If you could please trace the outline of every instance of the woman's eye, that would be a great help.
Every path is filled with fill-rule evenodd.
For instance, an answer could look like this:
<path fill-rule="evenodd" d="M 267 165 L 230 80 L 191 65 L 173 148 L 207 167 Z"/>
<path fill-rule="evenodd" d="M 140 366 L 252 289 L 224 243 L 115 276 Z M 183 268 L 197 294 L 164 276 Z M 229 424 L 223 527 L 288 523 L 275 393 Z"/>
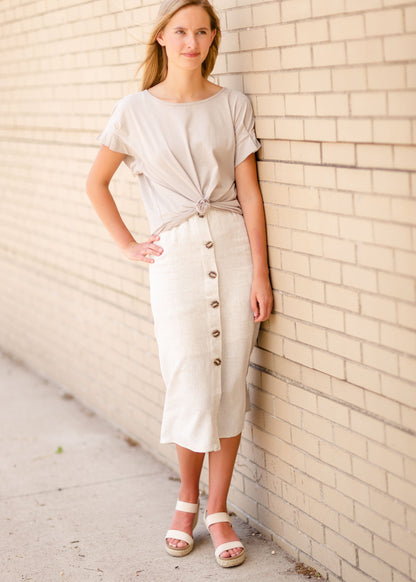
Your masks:
<path fill-rule="evenodd" d="M 176 30 L 176 34 L 181 34 L 185 31 L 182 30 Z"/>
<path fill-rule="evenodd" d="M 206 31 L 198 31 L 198 34 L 201 35 L 206 35 Z"/>

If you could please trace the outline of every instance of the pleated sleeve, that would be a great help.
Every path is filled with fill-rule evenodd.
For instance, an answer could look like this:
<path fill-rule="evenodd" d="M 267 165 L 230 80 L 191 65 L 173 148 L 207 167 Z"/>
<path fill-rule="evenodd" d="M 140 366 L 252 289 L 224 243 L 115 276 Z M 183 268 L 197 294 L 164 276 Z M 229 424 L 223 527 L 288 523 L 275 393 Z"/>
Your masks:
<path fill-rule="evenodd" d="M 250 154 L 256 152 L 261 146 L 260 142 L 257 140 L 254 127 L 254 116 L 251 103 L 247 96 L 240 93 L 239 98 L 235 105 L 234 121 L 236 146 L 235 144 L 235 158 L 234 163 L 235 167 L 245 160 Z"/>

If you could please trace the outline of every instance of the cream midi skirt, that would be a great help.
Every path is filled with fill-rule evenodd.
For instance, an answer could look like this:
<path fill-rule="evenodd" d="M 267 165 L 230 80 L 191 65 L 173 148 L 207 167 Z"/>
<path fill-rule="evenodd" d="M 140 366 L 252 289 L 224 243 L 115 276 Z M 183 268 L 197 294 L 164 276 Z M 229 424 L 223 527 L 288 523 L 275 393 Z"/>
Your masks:
<path fill-rule="evenodd" d="M 252 258 L 243 215 L 211 208 L 204 216 L 195 215 L 175 228 L 161 233 L 159 243 L 165 251 L 149 266 L 151 301 L 162 374 L 166 387 L 166 392 L 161 432 L 161 443 L 174 443 L 197 452 L 215 451 L 220 449 L 220 438 L 232 437 L 242 432 L 245 414 L 249 406 L 246 379 L 251 351 L 256 340 L 259 326 L 254 321 L 250 305 L 250 295 L 252 279 Z"/>

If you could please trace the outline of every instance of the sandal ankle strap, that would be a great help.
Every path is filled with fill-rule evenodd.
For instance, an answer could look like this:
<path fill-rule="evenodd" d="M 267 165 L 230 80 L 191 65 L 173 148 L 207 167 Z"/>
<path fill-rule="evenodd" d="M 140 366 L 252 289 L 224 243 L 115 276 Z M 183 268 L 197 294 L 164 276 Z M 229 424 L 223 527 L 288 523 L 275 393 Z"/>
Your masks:
<path fill-rule="evenodd" d="M 176 510 L 192 513 L 197 513 L 199 509 L 199 501 L 195 504 L 181 501 L 177 500 L 176 506 Z"/>
<path fill-rule="evenodd" d="M 217 523 L 226 522 L 230 524 L 232 527 L 232 523 L 228 513 L 224 512 L 217 512 L 219 513 L 215 513 L 208 515 L 207 516 L 206 512 L 204 517 L 206 526 L 208 529 L 212 524 Z"/>

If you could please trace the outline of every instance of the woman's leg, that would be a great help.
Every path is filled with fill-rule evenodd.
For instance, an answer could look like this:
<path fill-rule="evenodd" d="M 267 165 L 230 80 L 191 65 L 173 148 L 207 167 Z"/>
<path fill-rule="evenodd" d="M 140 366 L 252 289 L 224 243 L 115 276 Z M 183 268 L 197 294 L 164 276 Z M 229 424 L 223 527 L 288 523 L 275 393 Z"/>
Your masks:
<path fill-rule="evenodd" d="M 181 479 L 181 483 L 178 496 L 178 500 L 190 503 L 197 503 L 199 496 L 199 483 L 204 457 L 204 453 L 198 453 L 177 445 L 176 447 Z M 194 514 L 181 511 L 175 511 L 171 524 L 169 529 L 173 529 L 185 532 L 192 535 L 192 526 L 194 518 Z M 187 546 L 187 542 L 180 540 L 168 538 L 169 545 L 179 548 L 183 548 Z"/>
<path fill-rule="evenodd" d="M 237 453 L 240 442 L 241 434 L 234 437 L 220 439 L 221 450 L 209 453 L 209 497 L 207 507 L 207 514 L 227 511 L 227 498 Z M 214 541 L 215 548 L 223 543 L 233 541 L 238 541 L 238 538 L 230 524 L 226 523 L 217 523 L 211 525 L 209 529 Z M 221 552 L 220 558 L 235 557 L 242 552 L 241 547 Z"/>

